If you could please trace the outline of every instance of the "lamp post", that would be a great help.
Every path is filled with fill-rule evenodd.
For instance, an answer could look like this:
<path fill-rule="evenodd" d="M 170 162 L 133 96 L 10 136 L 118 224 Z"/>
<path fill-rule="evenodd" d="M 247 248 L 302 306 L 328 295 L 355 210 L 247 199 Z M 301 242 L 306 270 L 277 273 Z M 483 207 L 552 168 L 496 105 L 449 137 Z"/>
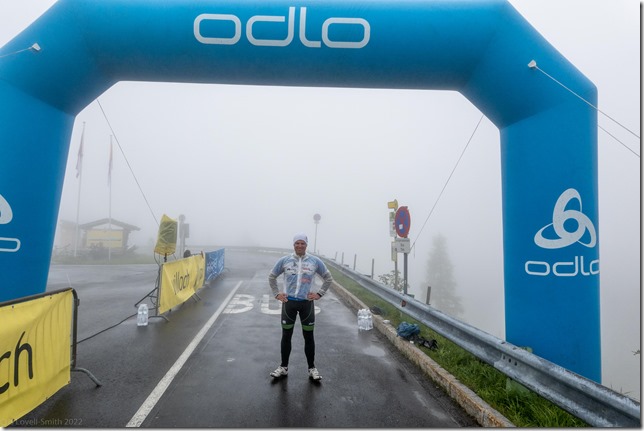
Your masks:
<path fill-rule="evenodd" d="M 321 216 L 320 215 L 316 213 L 313 217 L 313 219 L 315 224 L 315 228 L 314 247 L 314 253 L 318 254 L 317 249 L 317 227 L 321 218 Z"/>
<path fill-rule="evenodd" d="M 186 218 L 185 215 L 181 214 L 180 216 L 179 214 L 179 256 L 183 257 L 184 251 L 185 251 L 185 247 L 186 229 L 186 224 L 184 223 Z"/>

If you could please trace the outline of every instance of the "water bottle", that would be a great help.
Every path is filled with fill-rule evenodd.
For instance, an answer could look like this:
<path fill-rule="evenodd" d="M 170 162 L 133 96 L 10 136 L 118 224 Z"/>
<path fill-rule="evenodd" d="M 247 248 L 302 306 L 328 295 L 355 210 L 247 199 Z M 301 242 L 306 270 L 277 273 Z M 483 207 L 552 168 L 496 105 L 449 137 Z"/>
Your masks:
<path fill-rule="evenodd" d="M 370 309 L 358 309 L 358 326 L 359 330 L 363 330 L 367 331 L 373 329 L 372 315 Z"/>
<path fill-rule="evenodd" d="M 147 304 L 144 303 L 139 305 L 138 309 L 137 318 L 137 326 L 147 326 L 148 324 L 148 309 Z"/>
<path fill-rule="evenodd" d="M 369 309 L 365 309 L 365 314 L 366 330 L 370 330 L 373 329 L 373 325 L 372 314 L 370 310 Z"/>
<path fill-rule="evenodd" d="M 360 330 L 364 330 L 366 329 L 366 325 L 364 313 L 364 309 L 359 309 L 357 314 L 358 320 L 358 329 Z"/>

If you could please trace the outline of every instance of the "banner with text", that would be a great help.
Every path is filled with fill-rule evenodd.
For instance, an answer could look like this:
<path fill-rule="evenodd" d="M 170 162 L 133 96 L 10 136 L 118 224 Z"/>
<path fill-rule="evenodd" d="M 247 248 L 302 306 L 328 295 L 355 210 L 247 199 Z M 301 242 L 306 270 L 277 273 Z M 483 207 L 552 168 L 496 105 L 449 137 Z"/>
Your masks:
<path fill-rule="evenodd" d="M 162 268 L 161 281 L 159 289 L 159 306 L 158 313 L 162 314 L 174 307 L 181 304 L 194 295 L 198 289 L 203 286 L 205 274 L 205 260 L 204 255 L 200 254 L 186 258 L 171 262 L 163 263 Z"/>
<path fill-rule="evenodd" d="M 49 398 L 64 386 L 70 383 L 71 350 L 73 311 L 73 292 L 71 288 L 58 292 L 44 295 L 23 301 L 11 301 L 0 305 L 0 427 L 4 427 L 28 413 Z"/>
<path fill-rule="evenodd" d="M 209 281 L 214 279 L 223 272 L 224 267 L 225 255 L 225 249 L 223 248 L 218 250 L 210 252 L 206 252 L 206 263 L 205 282 L 209 282 Z"/>

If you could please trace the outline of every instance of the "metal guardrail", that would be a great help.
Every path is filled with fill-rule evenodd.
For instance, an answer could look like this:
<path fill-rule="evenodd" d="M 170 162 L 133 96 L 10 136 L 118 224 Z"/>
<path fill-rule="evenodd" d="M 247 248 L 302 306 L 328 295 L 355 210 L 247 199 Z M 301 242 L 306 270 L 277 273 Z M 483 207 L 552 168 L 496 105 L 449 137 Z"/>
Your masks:
<path fill-rule="evenodd" d="M 370 278 L 326 258 L 321 258 L 328 264 L 401 311 L 417 320 L 514 380 L 591 425 L 597 427 L 640 427 L 640 404 L 632 399 L 570 371 L 549 361 L 458 320 Z"/>

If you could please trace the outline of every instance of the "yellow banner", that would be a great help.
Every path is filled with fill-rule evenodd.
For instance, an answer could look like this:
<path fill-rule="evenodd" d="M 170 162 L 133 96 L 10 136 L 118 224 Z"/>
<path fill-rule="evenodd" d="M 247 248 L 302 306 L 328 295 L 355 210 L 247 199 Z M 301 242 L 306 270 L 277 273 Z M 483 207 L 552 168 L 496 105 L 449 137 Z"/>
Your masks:
<path fill-rule="evenodd" d="M 54 394 L 61 388 L 70 382 L 70 374 L 73 307 L 73 293 L 71 289 L 27 301 L 0 306 L 0 427 L 5 427 L 31 411 Z"/>
<path fill-rule="evenodd" d="M 159 289 L 159 308 L 158 313 L 161 314 L 182 303 L 189 299 L 197 290 L 203 286 L 205 275 L 205 257 L 201 254 L 171 262 L 167 262 L 162 265 L 161 283 Z"/>
<path fill-rule="evenodd" d="M 89 248 L 93 245 L 101 245 L 106 248 L 123 248 L 123 231 L 121 230 L 95 229 L 87 231 L 86 236 L 86 244 Z"/>
<path fill-rule="evenodd" d="M 157 241 L 154 252 L 161 255 L 170 255 L 174 253 L 176 248 L 177 234 L 177 222 L 164 214 L 161 221 L 159 228 Z"/>

